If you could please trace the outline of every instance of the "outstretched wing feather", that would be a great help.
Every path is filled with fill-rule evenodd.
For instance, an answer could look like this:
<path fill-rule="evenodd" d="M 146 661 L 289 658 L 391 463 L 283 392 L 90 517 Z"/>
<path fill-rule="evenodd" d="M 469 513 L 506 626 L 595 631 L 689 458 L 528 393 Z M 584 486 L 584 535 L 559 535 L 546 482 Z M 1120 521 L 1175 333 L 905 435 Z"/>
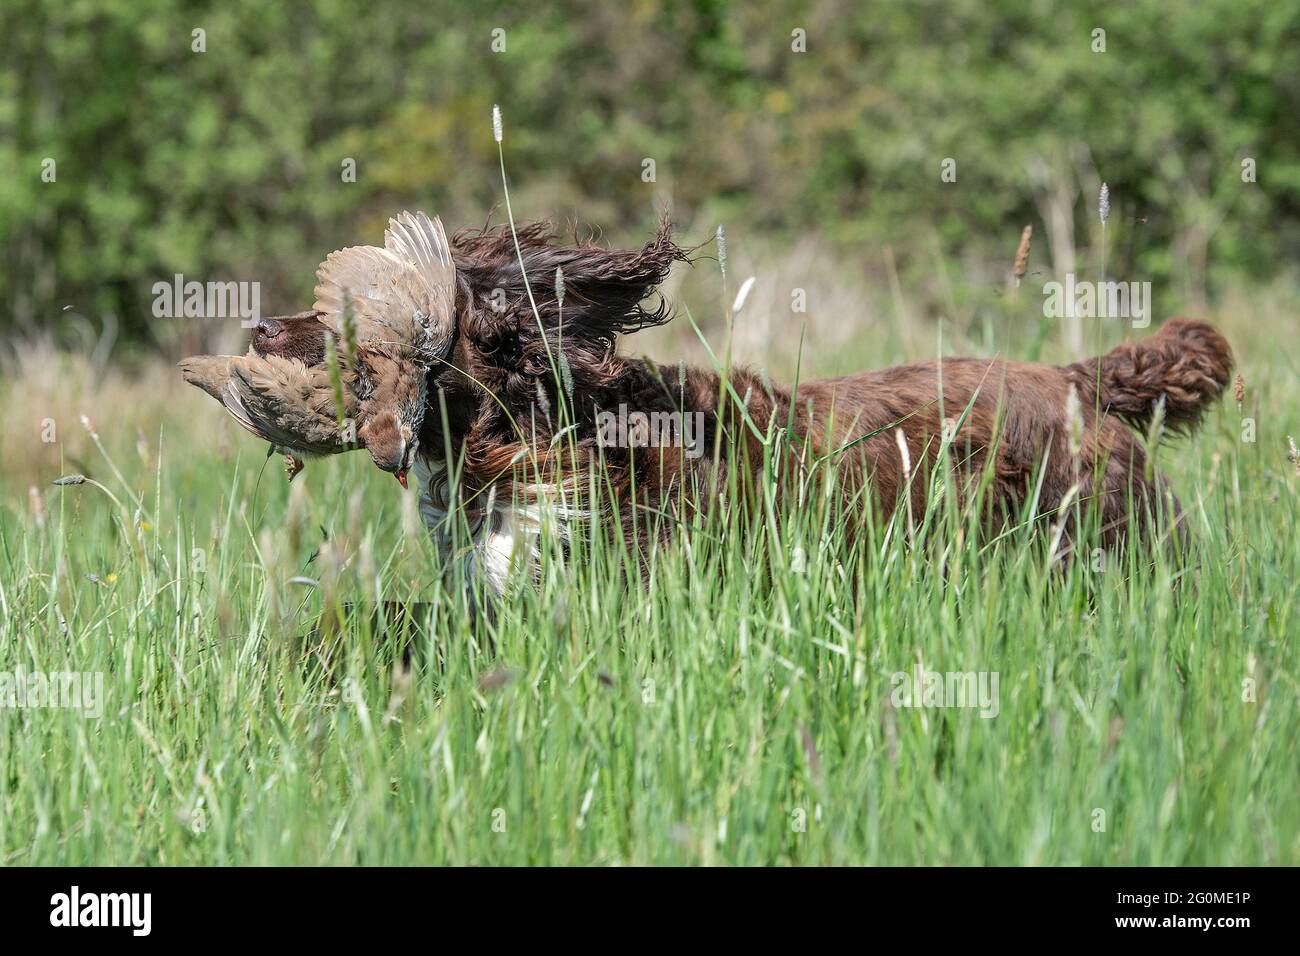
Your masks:
<path fill-rule="evenodd" d="M 391 220 L 385 235 L 385 247 L 361 246 L 349 247 L 330 254 L 318 269 L 315 308 L 325 314 L 324 320 L 341 336 L 341 318 L 345 301 L 350 299 L 356 318 L 359 345 L 389 348 L 426 367 L 449 343 L 454 323 L 455 270 L 450 245 L 440 221 L 419 213 L 404 212 Z"/>

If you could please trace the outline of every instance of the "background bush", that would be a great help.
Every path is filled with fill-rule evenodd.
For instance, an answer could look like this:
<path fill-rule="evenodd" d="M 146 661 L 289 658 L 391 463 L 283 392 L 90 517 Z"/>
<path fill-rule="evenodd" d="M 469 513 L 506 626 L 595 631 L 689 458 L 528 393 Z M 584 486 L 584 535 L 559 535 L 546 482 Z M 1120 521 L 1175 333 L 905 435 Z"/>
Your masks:
<path fill-rule="evenodd" d="M 0 18 L 0 330 L 63 330 L 66 305 L 146 341 L 162 337 L 151 318 L 152 284 L 179 272 L 192 279 L 260 279 L 264 312 L 295 310 L 309 302 L 313 268 L 328 248 L 375 238 L 386 216 L 403 205 L 434 209 L 458 225 L 481 222 L 501 199 L 489 110 L 498 101 L 506 117 L 508 162 L 522 217 L 553 216 L 599 227 L 609 241 L 633 241 L 667 207 L 697 242 L 724 220 L 730 230 L 786 242 L 815 231 L 868 280 L 895 261 L 921 315 L 939 316 L 958 307 L 936 278 L 939 263 L 956 256 L 957 284 L 1002 283 L 1022 224 L 1037 226 L 1035 280 L 1100 261 L 1095 190 L 1108 180 L 1115 208 L 1107 230 L 1107 274 L 1154 281 L 1160 309 L 1194 308 L 1232 282 L 1275 276 L 1300 248 L 1298 3 L 1263 0 L 1209 0 L 1193 6 L 1134 0 L 1080 9 L 1072 3 L 965 0 L 895 4 L 641 0 L 623 4 L 408 3 L 386 0 L 295 3 L 96 0 L 8 0 Z M 945 157 L 957 162 L 957 183 L 939 179 Z M 1242 183 L 1241 162 L 1257 163 L 1258 183 Z M 193 29 L 206 30 L 206 53 L 191 51 Z M 57 182 L 40 179 L 46 157 L 57 161 Z M 342 182 L 341 163 L 352 157 L 358 181 Z M 806 53 L 791 51 L 795 29 L 806 30 Z M 656 182 L 641 180 L 646 157 L 656 161 Z M 1093 52 L 1095 28 L 1105 29 L 1106 52 Z M 491 50 L 497 28 L 505 31 L 506 51 Z"/>

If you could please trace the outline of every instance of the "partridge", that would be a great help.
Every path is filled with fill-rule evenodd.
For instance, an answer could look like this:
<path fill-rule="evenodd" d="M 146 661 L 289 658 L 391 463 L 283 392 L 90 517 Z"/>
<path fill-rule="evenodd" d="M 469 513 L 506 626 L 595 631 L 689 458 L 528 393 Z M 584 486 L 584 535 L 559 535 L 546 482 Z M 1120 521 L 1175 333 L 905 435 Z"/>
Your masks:
<path fill-rule="evenodd" d="M 221 402 L 232 417 L 254 435 L 270 442 L 273 447 L 286 455 L 290 481 L 303 468 L 302 459 L 338 453 L 358 446 L 358 441 L 346 427 L 340 428 L 336 398 L 328 366 L 308 366 L 296 359 L 274 355 L 260 356 L 252 352 L 244 356 L 194 356 L 179 363 L 184 378 Z M 345 420 L 355 420 L 357 409 L 355 394 L 348 386 L 354 375 L 344 370 L 342 394 Z"/>
<path fill-rule="evenodd" d="M 389 221 L 384 247 L 364 246 L 350 247 L 331 253 L 318 269 L 314 309 L 343 345 L 345 362 L 355 372 L 358 407 L 358 439 L 381 469 L 391 472 L 404 487 L 418 450 L 418 436 L 426 405 L 426 375 L 431 366 L 446 355 L 454 333 L 455 271 L 449 244 L 440 220 L 421 213 L 403 212 Z"/>
<path fill-rule="evenodd" d="M 197 356 L 181 362 L 184 377 L 216 398 L 241 425 L 289 455 L 290 480 L 302 469 L 301 459 L 365 446 L 377 466 L 392 473 L 404 487 L 418 451 L 418 435 L 426 404 L 426 376 L 431 366 L 447 354 L 454 332 L 455 270 L 448 242 L 440 220 L 405 212 L 390 220 L 384 247 L 358 246 L 332 252 L 318 268 L 313 311 L 258 324 L 253 352 L 246 356 Z M 340 430 L 331 368 L 318 344 L 321 337 L 298 333 L 310 329 L 307 323 L 323 325 L 337 355 L 346 427 Z M 355 436 L 346 425 L 354 422 Z"/>

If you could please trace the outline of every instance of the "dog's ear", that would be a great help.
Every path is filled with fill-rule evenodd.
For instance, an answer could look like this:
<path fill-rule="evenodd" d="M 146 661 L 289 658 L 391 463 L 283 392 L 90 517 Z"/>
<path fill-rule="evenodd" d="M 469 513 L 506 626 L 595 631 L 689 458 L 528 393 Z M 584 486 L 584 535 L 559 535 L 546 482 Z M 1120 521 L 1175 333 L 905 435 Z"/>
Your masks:
<path fill-rule="evenodd" d="M 482 305 L 491 313 L 513 315 L 517 330 L 526 334 L 535 324 L 534 305 L 548 333 L 563 328 L 563 336 L 611 344 L 617 335 L 666 322 L 672 315 L 663 299 L 651 300 L 658 285 L 667 278 L 674 262 L 689 262 L 689 252 L 673 243 L 671 223 L 664 217 L 655 234 L 643 247 L 633 250 L 607 249 L 589 241 L 570 246 L 553 246 L 554 234 L 545 222 L 520 227 L 514 235 L 507 229 L 473 235 L 459 234 L 453 243 L 463 258 L 457 261 L 458 272 L 471 282 Z M 562 274 L 563 299 L 556 279 Z M 527 289 L 523 284 L 522 275 L 527 274 Z M 518 267 L 522 258 L 525 273 Z"/>
<path fill-rule="evenodd" d="M 674 263 L 689 261 L 688 252 L 673 242 L 671 224 L 665 216 L 661 221 L 655 235 L 638 250 L 609 250 L 590 244 L 557 250 L 564 285 L 563 324 L 565 333 L 612 341 L 615 335 L 665 323 L 672 315 L 663 297 L 655 295 L 658 286 L 666 280 Z M 556 281 L 553 268 L 548 279 L 550 297 L 554 298 Z"/>

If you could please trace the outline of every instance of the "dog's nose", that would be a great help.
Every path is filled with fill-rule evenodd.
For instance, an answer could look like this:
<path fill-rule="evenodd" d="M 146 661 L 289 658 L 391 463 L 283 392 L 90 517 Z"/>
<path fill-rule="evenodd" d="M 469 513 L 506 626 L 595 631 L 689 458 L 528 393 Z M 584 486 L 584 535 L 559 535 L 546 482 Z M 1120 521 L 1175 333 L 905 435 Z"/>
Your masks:
<path fill-rule="evenodd" d="M 282 333 L 283 329 L 283 325 L 274 319 L 260 319 L 256 327 L 256 335 L 261 338 L 266 339 L 273 339 Z"/>

